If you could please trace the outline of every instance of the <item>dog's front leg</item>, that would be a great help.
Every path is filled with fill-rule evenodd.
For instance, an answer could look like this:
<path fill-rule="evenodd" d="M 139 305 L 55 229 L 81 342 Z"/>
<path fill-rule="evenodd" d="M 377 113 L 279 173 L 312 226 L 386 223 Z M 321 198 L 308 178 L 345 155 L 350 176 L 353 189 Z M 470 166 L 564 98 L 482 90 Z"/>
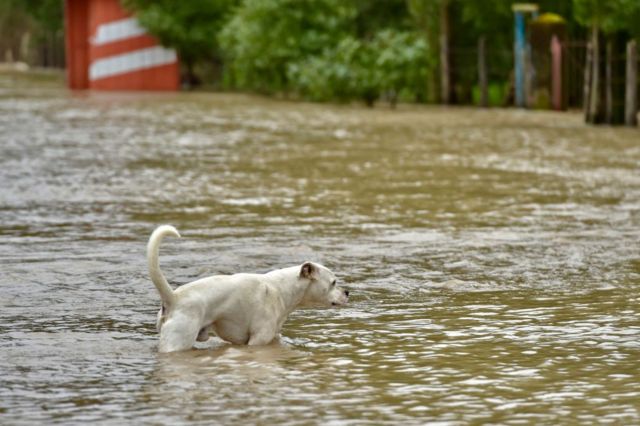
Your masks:
<path fill-rule="evenodd" d="M 248 345 L 253 346 L 258 346 L 267 345 L 273 342 L 275 338 L 275 335 L 263 335 L 259 334 L 257 335 L 252 335 L 249 340 Z"/>
<path fill-rule="evenodd" d="M 249 338 L 248 345 L 254 346 L 265 345 L 269 344 L 273 342 L 277 336 L 278 332 L 277 327 L 264 324 L 258 330 L 252 331 Z"/>
<path fill-rule="evenodd" d="M 192 348 L 200 331 L 200 327 L 197 319 L 183 314 L 176 314 L 167 319 L 163 325 L 160 333 L 159 352 L 170 352 L 187 350 Z"/>

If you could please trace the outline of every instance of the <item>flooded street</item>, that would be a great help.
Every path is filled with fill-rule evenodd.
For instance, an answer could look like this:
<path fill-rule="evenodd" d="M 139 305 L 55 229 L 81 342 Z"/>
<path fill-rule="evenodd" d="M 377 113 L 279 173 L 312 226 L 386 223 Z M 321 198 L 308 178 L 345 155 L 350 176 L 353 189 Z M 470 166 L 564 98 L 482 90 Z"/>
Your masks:
<path fill-rule="evenodd" d="M 640 130 L 586 127 L 577 113 L 402 106 L 396 110 L 296 103 L 232 94 L 70 94 L 57 83 L 0 77 L 0 424 L 116 424 L 136 422 L 174 424 L 477 424 L 640 423 Z M 147 274 L 145 247 L 151 231 L 163 222 L 176 226 L 184 238 L 164 240 L 159 262 L 174 287 L 211 274 L 266 271 L 313 260 L 327 265 L 352 295 L 350 305 L 337 309 L 295 310 L 283 329 L 281 342 L 265 347 L 239 347 L 212 339 L 190 352 L 158 355 L 155 322 L 160 299 Z"/>

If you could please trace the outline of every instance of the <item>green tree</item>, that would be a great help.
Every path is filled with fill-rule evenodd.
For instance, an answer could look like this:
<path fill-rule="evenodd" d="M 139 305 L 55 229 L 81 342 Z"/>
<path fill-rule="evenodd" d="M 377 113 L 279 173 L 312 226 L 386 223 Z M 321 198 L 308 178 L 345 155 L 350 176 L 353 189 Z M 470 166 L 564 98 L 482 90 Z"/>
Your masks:
<path fill-rule="evenodd" d="M 29 30 L 32 21 L 26 12 L 22 3 L 17 0 L 0 0 L 0 56 L 0 61 L 5 61 L 5 55 L 10 55 L 14 58 L 18 57 L 17 52 L 21 37 L 24 32 Z M 19 59 L 24 60 L 24 58 Z"/>
<path fill-rule="evenodd" d="M 621 30 L 626 31 L 640 43 L 640 1 L 636 0 L 614 0 L 611 12 L 608 17 L 603 23 L 603 29 L 606 31 L 610 31 Z"/>
<path fill-rule="evenodd" d="M 40 27 L 50 32 L 58 31 L 63 29 L 63 4 L 58 0 L 22 0 L 21 2 L 26 11 L 33 17 Z"/>
<path fill-rule="evenodd" d="M 363 40 L 350 36 L 342 39 L 336 47 L 325 51 L 320 55 L 310 57 L 298 63 L 291 64 L 289 73 L 292 84 L 302 96 L 318 101 L 335 100 L 346 101 L 359 98 L 371 107 L 378 97 L 384 96 L 394 105 L 399 96 L 413 101 L 425 98 L 423 83 L 430 65 L 428 61 L 427 47 L 425 41 L 414 32 L 398 32 L 387 29 L 377 33 L 368 40 Z"/>
<path fill-rule="evenodd" d="M 288 73 L 292 86 L 302 96 L 313 101 L 327 101 L 331 100 L 346 101 L 356 98 L 364 99 L 371 105 L 377 97 L 376 87 L 377 83 L 374 71 L 374 61 L 371 50 L 367 48 L 364 42 L 352 36 L 348 36 L 341 39 L 335 47 L 329 48 L 320 54 L 307 57 L 289 65 Z"/>
<path fill-rule="evenodd" d="M 41 66 L 62 66 L 64 46 L 63 39 L 63 4 L 58 0 L 0 0 L 0 51 L 3 55 L 10 50 L 14 58 L 23 61 Z"/>
<path fill-rule="evenodd" d="M 413 101 L 426 99 L 426 89 L 424 85 L 429 71 L 435 67 L 436 62 L 431 59 L 430 51 L 426 41 L 415 32 L 405 32 L 386 29 L 376 34 L 369 45 L 374 54 L 375 61 L 374 66 L 379 76 L 379 91 L 387 97 L 393 106 L 398 96 L 404 95 L 405 100 L 411 94 Z"/>
<path fill-rule="evenodd" d="M 407 31 L 413 29 L 413 24 L 411 15 L 408 10 L 406 0 L 345 0 L 352 4 L 356 11 L 355 20 L 355 35 L 358 39 L 367 40 L 372 38 L 382 29 L 391 29 L 399 31 Z"/>
<path fill-rule="evenodd" d="M 440 10 L 443 4 L 440 0 L 407 0 L 407 7 L 417 30 L 421 32 L 427 44 L 431 49 L 432 60 L 437 66 L 430 68 L 424 85 L 427 89 L 427 101 L 431 103 L 436 103 L 439 99 L 438 89 L 441 85 L 442 72 L 438 75 L 438 67 L 442 67 L 440 56 Z"/>
<path fill-rule="evenodd" d="M 182 2 L 171 0 L 123 0 L 124 6 L 134 12 L 139 22 L 165 46 L 176 49 L 181 62 L 186 67 L 186 79 L 189 84 L 198 84 L 200 80 L 196 75 L 195 70 L 196 65 L 203 62 L 210 62 L 220 65 L 221 61 L 221 54 L 217 39 L 217 35 L 226 22 L 238 1 L 234 0 L 191 0 Z"/>
<path fill-rule="evenodd" d="M 220 42 L 225 52 L 226 66 L 226 80 L 228 85 L 236 88 L 256 90 L 267 93 L 282 92 L 290 89 L 289 74 L 289 65 L 298 62 L 336 46 L 340 40 L 351 34 L 356 10 L 350 3 L 339 0 L 245 0 L 220 34 Z"/>

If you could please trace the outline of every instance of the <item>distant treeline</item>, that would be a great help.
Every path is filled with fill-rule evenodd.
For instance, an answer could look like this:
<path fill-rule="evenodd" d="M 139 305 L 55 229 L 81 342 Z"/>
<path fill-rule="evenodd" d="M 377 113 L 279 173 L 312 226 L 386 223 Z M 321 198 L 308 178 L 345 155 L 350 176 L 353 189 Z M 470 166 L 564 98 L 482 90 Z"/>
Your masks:
<path fill-rule="evenodd" d="M 488 62 L 490 94 L 494 104 L 508 97 L 513 66 L 513 16 L 511 0 L 128 0 L 121 0 L 124 6 L 136 13 L 140 22 L 165 45 L 177 49 L 184 69 L 184 84 L 190 86 L 204 84 L 222 89 L 249 91 L 314 100 L 363 100 L 369 105 L 382 98 L 393 103 L 398 100 L 437 103 L 469 103 L 477 93 L 476 47 L 482 38 Z M 568 39 L 588 42 L 595 34 L 604 40 L 608 37 L 640 38 L 640 0 L 539 0 L 540 11 L 557 13 L 566 19 Z M 62 28 L 61 0 L 0 0 L 0 23 L 11 22 L 11 17 L 20 14 L 53 30 Z M 7 32 L 3 24 L 0 36 Z"/>
<path fill-rule="evenodd" d="M 488 63 L 490 94 L 493 104 L 508 101 L 513 65 L 513 13 L 511 0 L 195 0 L 180 2 L 172 0 L 122 0 L 125 6 L 135 11 L 141 23 L 166 45 L 177 49 L 185 69 L 185 81 L 192 85 L 203 81 L 221 88 L 299 97 L 304 99 L 345 101 L 359 99 L 371 104 L 379 99 L 442 103 L 470 103 L 477 93 L 477 48 L 479 40 L 483 39 Z M 604 38 L 611 36 L 631 38 L 640 36 L 640 0 L 542 0 L 537 2 L 541 12 L 553 12 L 566 18 L 568 39 L 588 41 L 594 31 Z"/>
<path fill-rule="evenodd" d="M 64 62 L 63 0 L 0 0 L 0 62 L 20 61 L 32 66 L 63 68 Z"/>

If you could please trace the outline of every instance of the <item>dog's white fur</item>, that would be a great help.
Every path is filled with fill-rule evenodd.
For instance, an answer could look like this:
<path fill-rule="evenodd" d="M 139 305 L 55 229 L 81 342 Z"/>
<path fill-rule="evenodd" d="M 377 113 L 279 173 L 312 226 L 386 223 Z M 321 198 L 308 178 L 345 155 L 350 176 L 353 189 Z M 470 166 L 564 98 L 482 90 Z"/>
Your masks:
<path fill-rule="evenodd" d="M 336 278 L 330 270 L 319 264 L 308 262 L 298 266 L 276 270 L 265 274 L 250 274 L 218 275 L 197 280 L 173 290 L 159 268 L 159 246 L 165 235 L 180 237 L 178 231 L 171 225 L 162 225 L 155 230 L 150 237 L 147 248 L 147 257 L 150 276 L 162 299 L 162 308 L 158 314 L 157 327 L 160 334 L 159 352 L 170 352 L 190 349 L 196 341 L 207 341 L 209 332 L 213 332 L 223 340 L 236 344 L 263 345 L 272 342 L 278 335 L 289 314 L 297 307 L 305 305 L 333 306 L 347 304 L 349 293 L 336 285 Z"/>

